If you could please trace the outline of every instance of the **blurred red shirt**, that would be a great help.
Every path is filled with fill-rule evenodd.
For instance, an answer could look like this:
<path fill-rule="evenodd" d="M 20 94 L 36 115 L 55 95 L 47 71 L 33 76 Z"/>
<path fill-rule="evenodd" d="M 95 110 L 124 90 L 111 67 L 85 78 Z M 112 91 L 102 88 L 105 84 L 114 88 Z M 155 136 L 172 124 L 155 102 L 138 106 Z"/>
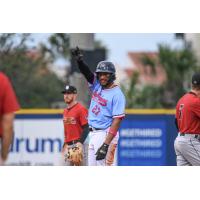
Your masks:
<path fill-rule="evenodd" d="M 200 134 L 200 98 L 197 97 L 195 93 L 191 92 L 190 92 L 186 94 L 178 101 L 176 108 L 176 117 L 178 125 L 179 131 L 179 132 L 184 133 Z"/>
<path fill-rule="evenodd" d="M 63 117 L 64 129 L 65 138 L 64 142 L 69 142 L 71 141 L 80 139 L 83 130 L 82 127 L 88 123 L 87 116 L 88 118 L 88 112 L 86 108 L 82 105 L 80 103 L 76 103 L 75 105 L 69 108 L 64 109 Z"/>
<path fill-rule="evenodd" d="M 16 111 L 20 108 L 14 91 L 9 79 L 8 78 L 6 75 L 1 72 L 0 73 L 0 137 L 2 137 L 2 116 L 7 113 L 11 113 Z"/>

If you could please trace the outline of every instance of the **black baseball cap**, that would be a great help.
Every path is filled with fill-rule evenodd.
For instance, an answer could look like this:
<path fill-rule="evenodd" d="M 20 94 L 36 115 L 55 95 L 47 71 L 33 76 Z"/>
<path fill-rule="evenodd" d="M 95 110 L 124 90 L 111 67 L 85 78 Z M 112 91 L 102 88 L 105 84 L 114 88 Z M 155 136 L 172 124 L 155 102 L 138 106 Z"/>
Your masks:
<path fill-rule="evenodd" d="M 66 94 L 64 93 L 71 94 L 76 94 L 77 93 L 77 89 L 73 86 L 67 85 L 63 91 L 60 93 Z"/>
<path fill-rule="evenodd" d="M 192 84 L 195 85 L 200 85 L 200 73 L 195 73 L 192 77 Z"/>

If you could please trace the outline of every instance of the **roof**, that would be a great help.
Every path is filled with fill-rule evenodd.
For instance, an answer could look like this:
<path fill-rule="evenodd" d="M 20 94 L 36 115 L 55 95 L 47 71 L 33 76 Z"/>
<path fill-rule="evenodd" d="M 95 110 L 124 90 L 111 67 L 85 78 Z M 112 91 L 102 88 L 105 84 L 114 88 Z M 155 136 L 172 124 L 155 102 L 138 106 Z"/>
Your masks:
<path fill-rule="evenodd" d="M 145 65 L 142 60 L 145 57 L 147 57 L 156 61 L 159 61 L 158 60 L 158 53 L 156 52 L 130 52 L 129 51 L 128 56 L 131 62 L 131 66 L 129 68 L 125 69 L 125 73 L 126 73 L 128 77 L 131 77 L 134 72 L 139 72 L 139 82 L 144 84 L 148 84 L 161 85 L 166 79 L 166 73 L 163 67 L 157 62 L 156 62 L 155 69 L 155 73 L 153 73 L 152 67 L 149 65 Z"/>

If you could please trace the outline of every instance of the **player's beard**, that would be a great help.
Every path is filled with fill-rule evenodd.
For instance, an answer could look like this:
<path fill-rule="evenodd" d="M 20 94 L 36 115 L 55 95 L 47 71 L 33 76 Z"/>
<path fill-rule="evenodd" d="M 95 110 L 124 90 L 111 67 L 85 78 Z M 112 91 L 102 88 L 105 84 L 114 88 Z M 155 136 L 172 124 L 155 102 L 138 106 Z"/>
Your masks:
<path fill-rule="evenodd" d="M 113 82 L 109 82 L 109 80 L 107 80 L 103 81 L 102 83 L 100 79 L 100 83 L 103 89 L 104 88 L 107 89 L 105 88 L 110 88 L 113 84 Z"/>
<path fill-rule="evenodd" d="M 102 78 L 98 77 L 99 81 L 101 86 L 106 89 L 106 88 L 110 88 L 110 87 L 113 83 L 113 81 L 111 81 L 111 74 L 109 74 L 109 76 Z"/>
<path fill-rule="evenodd" d="M 72 97 L 68 98 L 70 97 L 64 99 L 64 100 L 66 104 L 71 104 L 74 100 Z"/>

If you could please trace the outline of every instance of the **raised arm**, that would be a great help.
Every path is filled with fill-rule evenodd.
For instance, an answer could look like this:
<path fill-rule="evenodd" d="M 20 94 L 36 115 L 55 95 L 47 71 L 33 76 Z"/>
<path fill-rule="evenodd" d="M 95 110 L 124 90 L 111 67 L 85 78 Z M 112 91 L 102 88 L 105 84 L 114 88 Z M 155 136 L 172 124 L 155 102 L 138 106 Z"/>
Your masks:
<path fill-rule="evenodd" d="M 85 77 L 90 84 L 92 84 L 94 80 L 94 75 L 89 68 L 89 67 L 83 60 L 83 56 L 80 51 L 78 47 L 76 47 L 76 49 L 71 51 L 72 55 L 77 62 L 79 69 L 81 72 Z"/>

